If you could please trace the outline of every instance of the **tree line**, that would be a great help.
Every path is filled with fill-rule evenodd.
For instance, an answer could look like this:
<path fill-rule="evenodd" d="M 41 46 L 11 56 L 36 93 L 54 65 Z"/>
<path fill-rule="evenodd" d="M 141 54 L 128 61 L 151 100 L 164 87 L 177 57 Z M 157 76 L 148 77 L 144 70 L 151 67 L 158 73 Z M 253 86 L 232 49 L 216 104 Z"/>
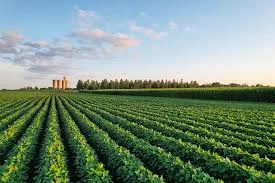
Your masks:
<path fill-rule="evenodd" d="M 208 84 L 204 84 L 200 85 L 197 81 L 183 82 L 183 80 L 178 81 L 174 79 L 172 81 L 170 80 L 129 80 L 125 79 L 125 80 L 121 79 L 109 80 L 105 79 L 101 81 L 93 80 L 85 80 L 87 81 L 78 80 L 77 84 L 76 89 L 81 90 L 89 90 L 110 89 L 135 89 L 166 88 L 194 88 L 215 87 L 250 87 L 246 84 L 242 84 L 232 83 L 226 85 L 218 82 L 216 82 Z M 257 83 L 256 87 L 261 87 L 264 85 L 258 84 Z"/>

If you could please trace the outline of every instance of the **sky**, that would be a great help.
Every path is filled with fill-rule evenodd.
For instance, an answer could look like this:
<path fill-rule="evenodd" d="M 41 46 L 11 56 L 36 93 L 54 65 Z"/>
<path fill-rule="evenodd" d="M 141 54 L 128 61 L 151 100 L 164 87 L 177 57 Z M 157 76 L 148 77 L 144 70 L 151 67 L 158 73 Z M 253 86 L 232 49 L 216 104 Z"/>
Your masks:
<path fill-rule="evenodd" d="M 88 1 L 42 0 L 38 1 L 0 0 L 0 88 L 13 89 L 31 86 L 45 87 L 52 86 L 52 79 L 62 79 L 63 75 L 69 77 L 70 87 L 74 87 L 78 79 L 86 80 L 119 79 L 172 79 L 188 81 L 195 80 L 202 84 L 215 82 L 228 83 L 237 83 L 275 85 L 275 0 L 232 0 L 228 1 L 212 0 L 180 0 L 168 1 L 164 0 L 116 1 Z"/>

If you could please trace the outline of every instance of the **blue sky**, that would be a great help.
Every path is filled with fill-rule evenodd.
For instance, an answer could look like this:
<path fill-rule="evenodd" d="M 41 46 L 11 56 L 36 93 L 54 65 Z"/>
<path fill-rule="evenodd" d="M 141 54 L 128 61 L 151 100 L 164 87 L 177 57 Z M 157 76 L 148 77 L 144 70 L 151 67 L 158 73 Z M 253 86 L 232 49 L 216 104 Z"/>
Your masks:
<path fill-rule="evenodd" d="M 51 85 L 51 80 L 67 75 L 71 81 L 71 86 L 73 88 L 77 79 L 113 79 L 117 78 L 138 79 L 182 79 L 186 81 L 196 80 L 200 83 L 208 83 L 218 81 L 224 83 L 232 82 L 254 84 L 259 83 L 271 85 L 275 85 L 275 39 L 275 2 L 271 0 L 258 1 L 254 0 L 241 0 L 221 1 L 215 0 L 173 1 L 173 3 L 166 1 L 91 1 L 27 1 L 1 0 L 0 8 L 0 88 L 16 88 L 30 85 L 42 87 Z"/>

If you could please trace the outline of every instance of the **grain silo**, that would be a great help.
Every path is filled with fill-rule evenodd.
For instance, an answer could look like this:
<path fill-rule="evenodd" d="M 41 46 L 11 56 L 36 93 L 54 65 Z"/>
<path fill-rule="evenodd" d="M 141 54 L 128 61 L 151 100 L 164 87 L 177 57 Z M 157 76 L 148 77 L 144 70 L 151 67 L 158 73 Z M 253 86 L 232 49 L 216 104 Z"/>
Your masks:
<path fill-rule="evenodd" d="M 58 80 L 58 89 L 62 89 L 62 85 L 63 81 L 62 80 Z"/>
<path fill-rule="evenodd" d="M 66 90 L 68 87 L 68 81 L 66 77 L 64 75 L 63 80 L 53 80 L 53 89 L 61 89 Z"/>
<path fill-rule="evenodd" d="M 68 81 L 66 77 L 64 75 L 63 80 L 63 88 L 62 86 L 63 90 L 64 90 L 68 88 Z"/>
<path fill-rule="evenodd" d="M 57 80 L 53 80 L 53 89 L 57 89 Z"/>

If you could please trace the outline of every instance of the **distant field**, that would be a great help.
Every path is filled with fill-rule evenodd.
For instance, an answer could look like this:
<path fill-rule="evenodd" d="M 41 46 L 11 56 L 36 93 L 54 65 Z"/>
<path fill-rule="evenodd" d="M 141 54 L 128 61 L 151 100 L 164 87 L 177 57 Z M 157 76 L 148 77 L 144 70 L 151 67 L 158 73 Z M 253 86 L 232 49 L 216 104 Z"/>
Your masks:
<path fill-rule="evenodd" d="M 177 98 L 201 99 L 215 100 L 238 101 L 245 101 L 262 102 L 275 103 L 275 88 L 271 87 L 266 87 L 260 88 L 256 87 L 244 88 L 226 88 L 220 87 L 222 88 L 191 88 L 177 89 L 179 88 L 171 89 L 128 89 L 106 90 L 102 90 L 80 91 L 83 92 L 89 92 L 97 94 L 125 95 L 140 96 L 168 97 Z"/>
<path fill-rule="evenodd" d="M 64 92 L 0 92 L 0 182 L 126 182 L 257 182 L 275 182 L 275 105 L 266 103 L 215 101 L 154 97 L 99 95 L 88 93 Z"/>

